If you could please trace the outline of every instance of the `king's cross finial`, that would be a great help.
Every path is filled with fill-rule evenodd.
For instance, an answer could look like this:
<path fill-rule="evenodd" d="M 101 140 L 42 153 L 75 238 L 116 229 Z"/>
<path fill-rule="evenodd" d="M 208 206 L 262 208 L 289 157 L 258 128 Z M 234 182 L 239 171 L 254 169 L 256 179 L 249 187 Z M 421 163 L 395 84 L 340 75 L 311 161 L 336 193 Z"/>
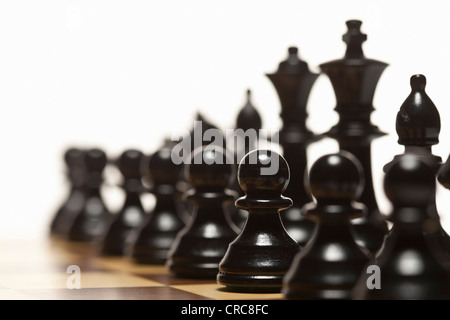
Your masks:
<path fill-rule="evenodd" d="M 347 48 L 345 56 L 347 58 L 363 58 L 364 56 L 362 48 L 362 43 L 367 40 L 367 35 L 361 32 L 360 30 L 362 22 L 358 20 L 350 20 L 346 22 L 348 29 L 347 33 L 343 35 L 343 41 L 347 44 Z"/>

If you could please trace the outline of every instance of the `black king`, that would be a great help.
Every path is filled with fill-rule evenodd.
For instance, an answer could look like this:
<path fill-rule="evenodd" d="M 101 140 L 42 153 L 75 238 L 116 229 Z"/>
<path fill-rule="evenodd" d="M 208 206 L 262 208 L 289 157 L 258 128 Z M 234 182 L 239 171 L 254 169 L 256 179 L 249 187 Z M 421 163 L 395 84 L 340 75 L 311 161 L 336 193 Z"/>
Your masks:
<path fill-rule="evenodd" d="M 371 113 L 375 110 L 372 103 L 377 84 L 382 73 L 388 64 L 379 61 L 365 58 L 362 48 L 363 42 L 367 40 L 367 35 L 362 33 L 360 29 L 362 22 L 358 20 L 351 20 L 346 22 L 348 29 L 347 33 L 343 35 L 343 41 L 348 45 L 344 58 L 320 64 L 321 71 L 328 76 L 334 90 L 337 104 L 335 109 L 339 116 L 339 122 L 325 134 L 331 138 L 336 139 L 340 149 L 350 152 L 358 158 L 363 166 L 365 174 L 365 188 L 359 200 L 367 206 L 367 215 L 354 221 L 355 230 L 358 243 L 364 246 L 373 253 L 380 249 L 384 236 L 388 230 L 387 226 L 379 211 L 373 187 L 371 160 L 371 141 L 386 134 L 373 124 L 370 119 Z"/>

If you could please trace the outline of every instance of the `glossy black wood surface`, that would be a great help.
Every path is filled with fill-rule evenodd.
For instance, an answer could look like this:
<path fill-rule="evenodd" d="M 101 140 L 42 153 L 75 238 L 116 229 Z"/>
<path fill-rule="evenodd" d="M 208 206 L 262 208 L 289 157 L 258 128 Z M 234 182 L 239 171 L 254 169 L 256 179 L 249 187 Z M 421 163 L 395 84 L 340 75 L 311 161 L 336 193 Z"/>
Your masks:
<path fill-rule="evenodd" d="M 347 33 L 343 35 L 343 41 L 348 45 L 344 58 L 331 61 L 320 65 L 322 72 L 327 75 L 333 87 L 336 98 L 336 105 L 335 110 L 339 116 L 339 122 L 326 133 L 330 138 L 336 139 L 339 144 L 340 150 L 348 151 L 358 158 L 364 169 L 365 186 L 359 201 L 365 204 L 368 209 L 368 213 L 364 218 L 353 220 L 358 242 L 374 253 L 379 249 L 388 230 L 387 224 L 383 221 L 383 217 L 380 213 L 373 186 L 371 156 L 371 141 L 386 134 L 370 121 L 371 114 L 375 109 L 373 105 L 374 94 L 380 77 L 387 66 L 384 62 L 366 58 L 362 49 L 362 45 L 367 39 L 367 35 L 362 33 L 360 29 L 362 22 L 358 20 L 350 20 L 346 22 L 348 29 Z"/>
<path fill-rule="evenodd" d="M 229 291 L 246 292 L 280 292 L 282 285 L 282 279 L 290 266 L 295 255 L 300 249 L 298 243 L 289 235 L 284 227 L 280 217 L 280 211 L 285 210 L 292 205 L 292 200 L 281 195 L 288 185 L 290 176 L 289 167 L 285 159 L 274 151 L 258 149 L 247 154 L 241 161 L 238 171 L 238 181 L 246 195 L 236 200 L 236 206 L 248 211 L 248 216 L 245 225 L 236 239 L 231 242 L 223 259 L 220 263 L 217 278 L 218 283 L 225 286 Z M 261 168 L 268 168 L 273 165 L 279 167 L 271 174 L 261 174 Z"/>

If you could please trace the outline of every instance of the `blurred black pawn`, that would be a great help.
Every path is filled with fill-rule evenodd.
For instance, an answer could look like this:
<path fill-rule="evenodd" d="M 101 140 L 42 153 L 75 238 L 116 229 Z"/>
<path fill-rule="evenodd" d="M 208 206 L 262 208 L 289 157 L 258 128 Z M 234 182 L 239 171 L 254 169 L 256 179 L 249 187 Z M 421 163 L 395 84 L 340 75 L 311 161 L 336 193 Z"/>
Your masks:
<path fill-rule="evenodd" d="M 145 215 L 145 211 L 141 201 L 141 195 L 144 190 L 141 179 L 141 162 L 144 156 L 140 150 L 129 149 L 124 151 L 117 160 L 115 164 L 119 170 L 123 177 L 123 182 L 121 186 L 125 193 L 125 200 L 120 211 L 114 215 L 114 219 L 109 227 L 105 237 L 102 241 L 101 246 L 101 252 L 105 255 L 125 255 L 131 241 L 133 241 L 133 234 L 142 223 Z"/>
<path fill-rule="evenodd" d="M 384 190 L 393 207 L 389 220 L 393 222 L 393 226 L 385 240 L 383 247 L 368 264 L 379 267 L 379 278 L 363 271 L 354 292 L 353 299 L 374 300 L 401 300 L 450 299 L 450 289 L 449 274 L 437 260 L 424 235 L 424 229 L 432 219 L 428 209 L 435 196 L 436 186 L 435 170 L 413 155 L 405 155 L 400 157 L 387 169 L 384 180 Z M 368 279 L 370 275 L 374 279 Z"/>
<path fill-rule="evenodd" d="M 284 280 L 282 292 L 287 299 L 350 299 L 352 290 L 369 258 L 370 254 L 367 249 L 357 244 L 351 220 L 362 216 L 366 209 L 364 205 L 355 202 L 360 195 L 364 186 L 364 178 L 363 168 L 355 156 L 342 150 L 340 153 L 323 156 L 316 161 L 311 168 L 309 176 L 309 185 L 312 196 L 316 199 L 316 203 L 310 203 L 303 208 L 303 213 L 312 220 L 317 222 L 311 239 L 294 260 Z"/>
<path fill-rule="evenodd" d="M 111 219 L 111 214 L 106 206 L 101 194 L 101 189 L 103 182 L 103 171 L 107 164 L 107 157 L 104 151 L 98 148 L 94 148 L 86 151 L 84 155 L 84 162 L 86 169 L 86 175 L 83 188 L 85 193 L 85 199 L 83 207 L 77 215 L 72 224 L 68 233 L 68 240 L 72 241 L 87 242 L 95 242 L 99 240 L 104 236 Z"/>
<path fill-rule="evenodd" d="M 187 225 L 179 232 L 169 253 L 167 265 L 171 273 L 177 276 L 187 278 L 206 278 L 215 279 L 218 272 L 218 266 L 226 251 L 230 242 L 234 240 L 240 229 L 232 222 L 229 216 L 225 211 L 225 206 L 235 200 L 235 193 L 227 188 L 235 174 L 235 168 L 233 164 L 227 164 L 225 151 L 219 147 L 212 148 L 207 146 L 195 149 L 192 155 L 190 163 L 185 166 L 186 178 L 192 188 L 185 196 L 187 201 L 194 203 L 194 210 Z"/>
<path fill-rule="evenodd" d="M 176 201 L 178 201 L 179 195 L 176 185 L 179 178 L 182 165 L 176 165 L 171 158 L 171 147 L 167 142 L 164 146 L 147 158 L 143 165 L 144 179 L 150 186 L 149 192 L 155 196 L 156 200 L 155 205 L 148 218 L 140 229 L 136 239 L 130 250 L 130 253 L 135 262 L 146 264 L 164 264 L 167 258 L 168 252 L 171 247 L 178 232 L 185 226 L 185 222 L 177 208 Z"/>
<path fill-rule="evenodd" d="M 85 177 L 84 155 L 84 151 L 78 148 L 73 147 L 66 150 L 64 154 L 64 159 L 67 169 L 67 177 L 70 184 L 70 191 L 67 198 L 59 208 L 54 216 L 50 226 L 50 234 L 53 236 L 60 236 L 64 237 L 66 236 L 74 218 L 82 209 L 84 204 L 85 196 L 83 189 L 83 185 Z"/>
<path fill-rule="evenodd" d="M 240 234 L 230 245 L 223 259 L 219 265 L 218 283 L 225 286 L 229 291 L 246 292 L 280 292 L 284 275 L 290 266 L 293 258 L 300 248 L 297 242 L 288 234 L 281 221 L 280 212 L 292 206 L 292 200 L 282 196 L 282 192 L 287 188 L 290 176 L 288 164 L 284 158 L 274 151 L 257 149 L 247 154 L 239 164 L 238 175 L 238 181 L 245 195 L 236 201 L 236 206 L 248 211 L 247 220 Z M 264 174 L 263 170 L 271 171 Z"/>

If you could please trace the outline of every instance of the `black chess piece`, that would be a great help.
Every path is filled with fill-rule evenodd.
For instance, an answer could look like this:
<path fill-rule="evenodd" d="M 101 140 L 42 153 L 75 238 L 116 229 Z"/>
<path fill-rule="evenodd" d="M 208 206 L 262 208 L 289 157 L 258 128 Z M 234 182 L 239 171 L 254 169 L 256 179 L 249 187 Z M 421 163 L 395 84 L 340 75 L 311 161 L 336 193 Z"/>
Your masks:
<path fill-rule="evenodd" d="M 238 172 L 238 167 L 240 162 L 245 155 L 258 147 L 259 131 L 262 127 L 262 121 L 259 113 L 251 99 L 251 91 L 249 88 L 246 93 L 246 102 L 239 112 L 236 119 L 235 132 L 233 138 L 233 146 L 227 145 L 227 148 L 234 153 L 234 161 L 236 168 L 236 172 Z M 247 211 L 237 207 L 232 202 L 228 208 L 232 219 L 238 227 L 242 228 L 247 218 Z M 238 179 L 234 178 L 230 188 L 238 194 L 238 198 L 245 195 L 239 184 Z M 227 143 L 230 139 L 227 136 Z"/>
<path fill-rule="evenodd" d="M 96 242 L 103 237 L 111 220 L 111 214 L 104 201 L 101 193 L 101 189 L 103 182 L 103 171 L 107 164 L 107 158 L 106 153 L 102 150 L 97 148 L 93 148 L 86 151 L 84 155 L 84 162 L 86 170 L 86 175 L 83 187 L 85 194 L 85 199 L 82 209 L 75 218 L 68 232 L 68 240 L 72 241 L 87 242 Z"/>
<path fill-rule="evenodd" d="M 168 253 L 178 233 L 185 225 L 185 217 L 179 212 L 176 204 L 179 198 L 179 191 L 177 188 L 177 182 L 179 178 L 182 165 L 176 165 L 171 158 L 171 145 L 167 141 L 163 146 L 144 161 L 143 167 L 144 175 L 144 179 L 150 185 L 149 192 L 154 195 L 156 202 L 154 207 L 139 232 L 130 253 L 135 262 L 145 264 L 164 264 L 167 259 Z"/>
<path fill-rule="evenodd" d="M 437 156 L 432 153 L 432 146 L 439 143 L 439 136 L 441 125 L 440 116 L 437 108 L 425 91 L 426 83 L 426 76 L 419 74 L 410 77 L 411 92 L 401 106 L 396 118 L 396 129 L 398 136 L 398 143 L 405 146 L 404 154 L 413 155 L 424 161 L 434 170 L 437 175 L 442 163 L 441 157 Z M 429 211 L 431 219 L 424 230 L 428 241 L 433 248 L 435 248 L 439 257 L 439 261 L 450 268 L 450 239 L 440 222 L 440 217 L 437 209 L 435 196 L 429 206 Z M 385 173 L 402 155 L 396 155 L 392 161 L 384 166 Z"/>
<path fill-rule="evenodd" d="M 302 206 L 311 200 L 307 192 L 304 187 L 304 177 L 307 166 L 307 147 L 312 143 L 322 138 L 324 135 L 317 135 L 307 128 L 306 122 L 308 117 L 307 104 L 311 89 L 319 75 L 310 71 L 307 63 L 299 58 L 297 46 L 288 48 L 288 58 L 280 63 L 277 72 L 270 74 L 266 74 L 274 86 L 278 95 L 281 105 L 281 111 L 280 116 L 282 120 L 282 127 L 279 133 L 279 141 L 282 148 L 282 154 L 289 164 L 291 173 L 291 177 L 289 185 L 284 194 L 293 200 L 293 206 L 286 210 L 281 217 L 284 225 L 291 236 L 303 247 L 310 238 L 314 227 L 313 222 L 305 218 L 301 213 Z"/>
<path fill-rule="evenodd" d="M 218 272 L 218 266 L 226 251 L 230 242 L 236 238 L 239 229 L 231 220 L 224 208 L 228 203 L 235 200 L 235 193 L 228 188 L 235 175 L 235 168 L 233 164 L 227 164 L 225 151 L 219 147 L 201 147 L 193 151 L 190 163 L 186 164 L 185 170 L 186 178 L 192 188 L 185 196 L 186 200 L 194 203 L 194 210 L 188 223 L 178 234 L 168 254 L 167 266 L 170 272 L 176 276 L 186 278 L 206 278 L 215 279 Z M 201 163 L 196 163 L 193 159 L 201 159 Z"/>
<path fill-rule="evenodd" d="M 71 147 L 66 150 L 64 154 L 64 159 L 67 169 L 67 177 L 70 184 L 70 191 L 67 198 L 65 199 L 63 203 L 58 209 L 51 222 L 50 229 L 50 233 L 52 236 L 63 237 L 67 236 L 68 231 L 74 219 L 81 210 L 84 204 L 85 196 L 83 189 L 83 185 L 85 177 L 85 170 L 83 157 L 84 155 L 84 151 L 75 147 Z"/>
<path fill-rule="evenodd" d="M 207 119 L 201 112 L 197 112 L 195 118 L 193 127 L 186 135 L 182 137 L 183 141 L 188 141 L 188 143 L 183 143 L 187 148 L 183 147 L 183 151 L 182 154 L 177 154 L 180 158 L 182 163 L 190 162 L 190 159 L 194 150 L 203 146 L 211 144 L 216 145 L 223 148 L 225 144 L 225 138 L 222 133 L 221 139 L 212 141 L 208 141 L 207 139 L 203 139 L 208 130 L 220 130 L 217 126 Z M 192 203 L 180 199 L 176 202 L 177 210 L 184 215 L 185 215 L 187 220 L 194 209 Z M 177 184 L 179 190 L 183 193 L 188 192 L 191 188 L 184 174 L 184 170 L 179 170 L 180 175 Z"/>
<path fill-rule="evenodd" d="M 317 222 L 311 239 L 303 249 L 296 255 L 292 264 L 283 281 L 283 295 L 288 299 L 333 299 L 337 300 L 350 299 L 353 287 L 358 280 L 362 270 L 370 258 L 370 252 L 365 248 L 360 246 L 356 243 L 353 226 L 350 221 L 363 215 L 366 209 L 363 204 L 355 202 L 361 194 L 364 184 L 364 178 L 363 169 L 356 157 L 344 150 L 336 154 L 325 155 L 316 160 L 310 169 L 309 178 L 309 186 L 312 196 L 317 200 L 304 206 L 303 213 L 310 219 Z"/>
<path fill-rule="evenodd" d="M 428 208 L 434 199 L 436 190 L 436 171 L 414 155 L 407 154 L 401 156 L 387 169 L 384 180 L 384 190 L 393 207 L 389 220 L 393 222 L 393 226 L 385 240 L 383 247 L 368 264 L 379 268 L 379 276 L 378 280 L 375 274 L 367 274 L 364 270 L 354 290 L 353 298 L 365 300 L 433 300 L 450 298 L 450 289 L 449 274 L 437 260 L 425 237 L 423 230 L 431 218 Z"/>
<path fill-rule="evenodd" d="M 124 178 L 121 187 L 125 193 L 125 199 L 121 209 L 114 216 L 113 220 L 100 244 L 102 255 L 127 255 L 127 249 L 133 241 L 134 234 L 140 226 L 146 214 L 144 207 L 141 201 L 141 195 L 144 191 L 144 187 L 142 183 L 141 163 L 144 156 L 141 151 L 134 149 L 127 149 L 120 155 L 115 164 Z"/>
<path fill-rule="evenodd" d="M 362 49 L 363 42 L 367 40 L 367 35 L 362 33 L 360 29 L 362 22 L 358 20 L 350 20 L 346 22 L 348 29 L 347 33 L 343 35 L 343 41 L 348 45 L 344 58 L 331 61 L 320 65 L 322 72 L 328 76 L 334 90 L 337 104 L 335 109 L 339 115 L 339 122 L 326 133 L 328 137 L 336 139 L 339 144 L 340 150 L 346 150 L 358 158 L 364 169 L 365 186 L 359 201 L 365 204 L 368 209 L 368 215 L 353 221 L 358 242 L 374 253 L 379 249 L 382 244 L 385 235 L 388 231 L 388 227 L 383 217 L 380 213 L 373 186 L 371 156 L 371 141 L 385 135 L 378 127 L 371 123 L 370 114 L 375 110 L 372 102 L 378 81 L 387 64 L 383 62 L 366 58 Z"/>
<path fill-rule="evenodd" d="M 238 171 L 238 181 L 245 194 L 236 201 L 236 206 L 248 211 L 246 223 L 237 238 L 231 242 L 225 255 L 219 265 L 219 272 L 217 276 L 218 283 L 225 286 L 229 291 L 244 292 L 280 292 L 284 275 L 290 266 L 293 258 L 300 248 L 297 242 L 288 234 L 283 225 L 280 216 L 280 211 L 285 210 L 292 205 L 292 200 L 281 195 L 286 188 L 290 179 L 289 167 L 285 159 L 274 151 L 257 149 L 250 152 L 241 161 Z M 273 171 L 269 174 L 262 174 L 261 169 L 270 167 L 275 166 Z"/>

